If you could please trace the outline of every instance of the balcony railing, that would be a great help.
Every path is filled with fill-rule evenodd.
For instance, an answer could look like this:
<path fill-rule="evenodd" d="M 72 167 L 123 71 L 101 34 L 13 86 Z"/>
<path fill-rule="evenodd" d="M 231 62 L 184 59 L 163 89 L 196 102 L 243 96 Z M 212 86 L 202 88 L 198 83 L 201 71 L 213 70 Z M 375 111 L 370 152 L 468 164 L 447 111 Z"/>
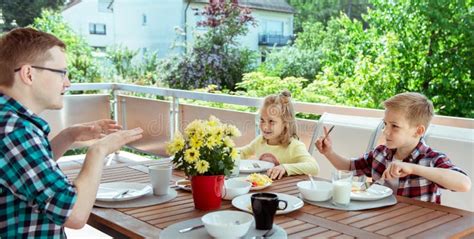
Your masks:
<path fill-rule="evenodd" d="M 292 39 L 292 37 L 291 36 L 287 36 L 271 34 L 259 34 L 259 42 L 258 40 L 259 45 L 278 46 L 283 46 L 288 44 Z"/>

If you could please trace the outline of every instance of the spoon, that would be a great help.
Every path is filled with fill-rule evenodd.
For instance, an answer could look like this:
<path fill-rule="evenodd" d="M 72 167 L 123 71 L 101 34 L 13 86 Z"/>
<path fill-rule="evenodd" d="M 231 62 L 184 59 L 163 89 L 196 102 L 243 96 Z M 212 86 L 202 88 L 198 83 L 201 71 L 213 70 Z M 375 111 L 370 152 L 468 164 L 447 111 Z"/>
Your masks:
<path fill-rule="evenodd" d="M 316 187 L 314 180 L 312 176 L 313 175 L 308 174 L 308 176 L 311 182 L 312 189 L 315 189 Z"/>

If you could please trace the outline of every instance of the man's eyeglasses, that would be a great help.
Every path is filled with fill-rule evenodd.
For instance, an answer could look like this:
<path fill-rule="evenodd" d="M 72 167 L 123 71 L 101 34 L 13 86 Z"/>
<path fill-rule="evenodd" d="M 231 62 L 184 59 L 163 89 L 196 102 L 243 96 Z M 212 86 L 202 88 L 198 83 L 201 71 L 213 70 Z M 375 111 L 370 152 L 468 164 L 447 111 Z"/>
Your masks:
<path fill-rule="evenodd" d="M 46 70 L 57 73 L 61 74 L 63 80 L 66 80 L 68 73 L 68 71 L 67 70 L 55 69 L 46 67 L 36 66 L 30 66 L 33 68 L 42 70 Z M 14 69 L 14 72 L 17 72 L 21 70 L 21 67 Z"/>

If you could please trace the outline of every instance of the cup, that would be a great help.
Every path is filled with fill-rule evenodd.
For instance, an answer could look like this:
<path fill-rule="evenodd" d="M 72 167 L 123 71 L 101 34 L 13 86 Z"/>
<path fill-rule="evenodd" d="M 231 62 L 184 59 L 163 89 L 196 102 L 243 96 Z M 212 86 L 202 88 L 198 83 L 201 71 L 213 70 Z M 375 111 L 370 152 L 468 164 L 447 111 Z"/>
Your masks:
<path fill-rule="evenodd" d="M 274 216 L 277 210 L 283 210 L 287 208 L 288 202 L 283 200 L 279 200 L 277 195 L 272 193 L 256 193 L 251 196 L 252 209 L 256 225 L 256 229 L 261 230 L 268 230 L 272 229 Z M 284 206 L 281 205 L 284 204 Z"/>
<path fill-rule="evenodd" d="M 149 173 L 154 195 L 160 196 L 169 194 L 168 193 L 169 187 L 169 181 L 170 183 L 172 169 L 171 165 L 159 165 L 155 166 L 150 166 L 149 169 Z"/>
<path fill-rule="evenodd" d="M 332 203 L 337 206 L 346 207 L 349 205 L 352 185 L 352 179 L 353 175 L 351 171 L 339 170 L 337 170 L 332 173 L 333 192 Z"/>

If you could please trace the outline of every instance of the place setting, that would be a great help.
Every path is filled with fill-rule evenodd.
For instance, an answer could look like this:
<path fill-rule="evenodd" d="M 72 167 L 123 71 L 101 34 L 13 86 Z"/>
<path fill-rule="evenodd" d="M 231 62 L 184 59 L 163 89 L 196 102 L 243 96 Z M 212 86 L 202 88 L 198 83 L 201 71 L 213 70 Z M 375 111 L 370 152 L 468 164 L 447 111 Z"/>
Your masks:
<path fill-rule="evenodd" d="M 103 183 L 99 185 L 98 191 L 96 197 L 95 206 L 106 208 L 128 208 L 149 206 L 167 202 L 173 199 L 177 196 L 177 192 L 168 185 L 171 178 L 171 173 L 172 169 L 170 165 L 149 166 L 150 183 L 128 182 L 119 182 Z"/>
<path fill-rule="evenodd" d="M 300 193 L 300 197 L 306 202 L 310 204 L 322 207 L 347 211 L 362 210 L 377 208 L 395 205 L 397 201 L 392 189 L 383 185 L 372 183 L 353 181 L 352 171 L 337 170 L 332 173 L 332 182 L 317 180 L 315 180 L 309 175 L 309 181 L 302 181 L 297 183 L 297 186 Z"/>
<path fill-rule="evenodd" d="M 290 195 L 274 193 L 255 193 L 253 194 L 245 194 L 233 199 L 232 204 L 242 211 L 237 211 L 227 210 L 210 212 L 201 217 L 180 222 L 169 226 L 162 231 L 159 236 L 161 238 L 168 238 L 172 239 L 179 238 L 247 238 L 255 239 L 260 238 L 287 238 L 287 234 L 285 230 L 273 222 L 275 214 L 289 213 L 302 207 L 304 203 L 301 199 Z M 243 196 L 248 197 L 248 201 L 241 203 L 239 198 Z M 296 207 L 293 206 L 294 202 L 298 204 Z M 245 207 L 239 206 L 245 204 Z"/>

